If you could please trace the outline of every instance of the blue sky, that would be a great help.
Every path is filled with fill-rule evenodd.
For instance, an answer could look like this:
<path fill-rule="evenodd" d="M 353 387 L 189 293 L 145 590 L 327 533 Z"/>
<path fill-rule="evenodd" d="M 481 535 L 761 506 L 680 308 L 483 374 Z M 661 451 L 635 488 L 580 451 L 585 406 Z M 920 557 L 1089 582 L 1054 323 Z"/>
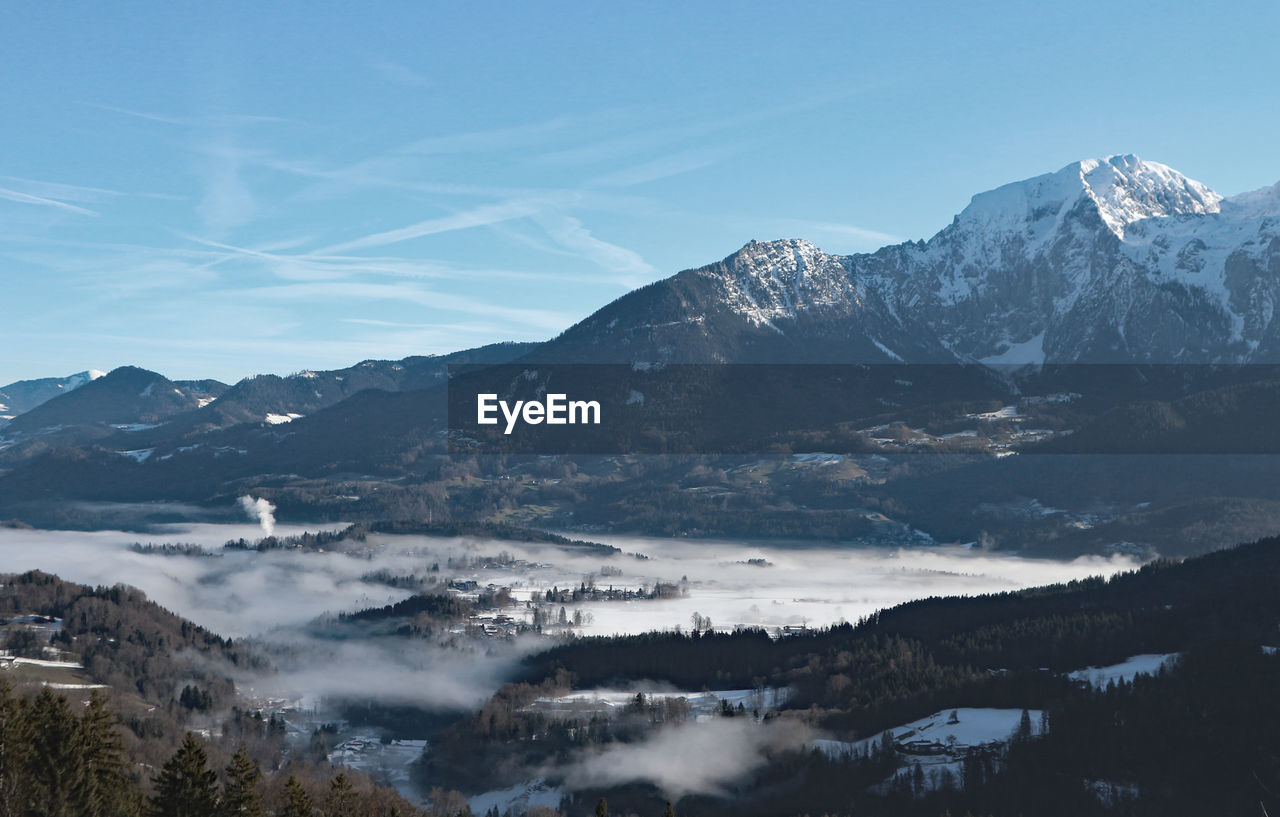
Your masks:
<path fill-rule="evenodd" d="M 722 258 L 751 239 L 806 237 L 832 253 L 861 251 L 934 234 L 978 192 L 1087 157 L 1129 152 L 1168 164 L 1228 195 L 1280 181 L 1278 8 L 1272 3 L 954 3 L 398 3 L 11 3 L 0 10 L 0 111 L 0 382 L 134 363 L 179 379 L 281 373 L 550 336 L 639 284 Z"/>

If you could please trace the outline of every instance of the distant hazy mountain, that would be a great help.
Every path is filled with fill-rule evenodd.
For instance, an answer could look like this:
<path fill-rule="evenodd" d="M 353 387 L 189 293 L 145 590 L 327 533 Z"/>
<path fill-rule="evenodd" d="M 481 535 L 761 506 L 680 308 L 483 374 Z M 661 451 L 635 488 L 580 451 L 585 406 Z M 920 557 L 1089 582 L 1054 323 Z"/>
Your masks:
<path fill-rule="evenodd" d="M 0 448 L 6 460 L 23 459 L 56 447 L 85 443 L 120 432 L 134 432 L 154 427 L 174 416 L 196 409 L 212 401 L 228 387 L 215 380 L 187 381 L 171 381 L 159 374 L 135 367 L 122 367 L 88 382 L 76 389 L 53 398 L 18 416 L 4 428 Z"/>
<path fill-rule="evenodd" d="M 105 374 L 100 370 L 92 369 L 61 378 L 54 377 L 14 382 L 0 388 L 0 428 L 15 417 L 34 408 L 52 398 L 71 391 Z"/>
<path fill-rule="evenodd" d="M 1076 162 L 1059 171 L 979 194 L 953 222 L 929 240 L 889 246 L 870 254 L 833 256 L 800 239 L 750 244 L 717 264 L 681 273 L 621 297 L 538 350 L 538 358 L 604 361 L 790 361 L 1043 363 L 1048 362 L 1280 362 L 1280 325 L 1272 320 L 1280 294 L 1280 185 L 1228 199 L 1164 166 L 1129 155 Z"/>
<path fill-rule="evenodd" d="M 498 343 L 445 355 L 415 356 L 399 360 L 368 360 L 344 369 L 324 371 L 304 371 L 287 376 L 261 375 L 243 380 L 228 389 L 201 411 L 182 419 L 180 425 L 185 429 L 211 429 L 246 423 L 283 424 L 335 404 L 364 390 L 395 392 L 426 389 L 443 383 L 448 365 L 454 364 L 507 362 L 530 352 L 538 344 L 522 343 Z"/>

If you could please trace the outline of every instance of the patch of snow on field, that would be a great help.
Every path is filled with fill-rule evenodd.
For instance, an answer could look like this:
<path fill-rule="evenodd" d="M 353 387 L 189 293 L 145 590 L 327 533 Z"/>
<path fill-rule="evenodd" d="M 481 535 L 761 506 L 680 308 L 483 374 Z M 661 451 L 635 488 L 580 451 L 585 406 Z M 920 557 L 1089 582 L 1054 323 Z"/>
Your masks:
<path fill-rule="evenodd" d="M 1169 654 L 1143 654 L 1133 656 L 1120 663 L 1104 667 L 1089 667 L 1069 673 L 1067 677 L 1075 681 L 1085 683 L 1095 688 L 1104 688 L 1108 683 L 1121 681 L 1132 682 L 1138 674 L 1154 675 L 1163 667 L 1169 664 L 1179 656 L 1178 652 Z"/>
<path fill-rule="evenodd" d="M 1019 709 L 972 708 L 961 708 L 952 710 L 944 710 L 892 730 L 894 741 L 907 747 L 919 741 L 951 745 L 953 737 L 956 748 L 968 748 L 1007 741 L 1018 726 L 1023 712 Z M 1041 713 L 1038 709 L 1029 712 L 1033 735 L 1037 735 Z"/>
<path fill-rule="evenodd" d="M 558 810 L 564 793 L 558 788 L 550 786 L 544 778 L 537 778 L 502 790 L 489 792 L 470 798 L 469 804 L 473 814 L 484 814 L 495 808 L 499 814 L 512 813 L 522 813 L 534 806 L 543 806 Z"/>
<path fill-rule="evenodd" d="M 901 780 L 911 781 L 916 765 L 921 766 L 923 786 L 928 790 L 939 789 L 948 778 L 953 786 L 961 777 L 964 756 L 972 749 L 1004 745 L 1011 740 L 1020 723 L 1023 709 L 958 708 L 936 712 L 929 716 L 858 741 L 844 741 L 821 739 L 811 741 L 811 746 L 831 758 L 840 759 L 868 755 L 887 739 L 901 764 L 895 772 L 875 788 L 886 792 Z M 1028 710 L 1032 737 L 1041 736 L 1042 710 Z"/>
<path fill-rule="evenodd" d="M 357 736 L 344 741 L 334 747 L 327 757 L 329 763 L 361 771 L 388 781 L 407 797 L 413 798 L 417 796 L 410 779 L 411 765 L 419 759 L 429 743 L 425 740 L 395 739 L 385 742 L 374 736 Z"/>
<path fill-rule="evenodd" d="M 813 740 L 812 745 L 829 757 L 838 758 L 868 753 L 887 736 L 897 750 L 910 757 L 913 749 L 928 745 L 946 747 L 952 751 L 960 751 L 987 745 L 1007 742 L 1019 725 L 1022 709 L 974 708 L 944 709 L 931 715 L 857 741 L 842 741 L 826 739 Z M 1040 736 L 1042 710 L 1029 710 L 1032 736 Z"/>
<path fill-rule="evenodd" d="M 1018 420 L 1020 419 L 1017 407 L 1010 405 L 996 410 L 987 412 L 970 414 L 966 415 L 969 419 L 974 419 L 990 421 L 1007 420 Z"/>
<path fill-rule="evenodd" d="M 605 689 L 579 690 L 553 698 L 540 698 L 527 708 L 549 716 L 580 717 L 587 713 L 607 717 L 621 712 L 636 702 L 636 696 L 641 693 L 648 704 L 669 700 L 685 699 L 692 714 L 699 720 L 715 716 L 720 710 L 723 702 L 734 708 L 741 704 L 746 711 L 776 709 L 790 694 L 789 689 L 744 689 L 695 692 L 652 690 L 637 688 L 627 690 Z"/>
<path fill-rule="evenodd" d="M 83 665 L 77 662 L 71 662 L 17 657 L 12 659 L 13 664 L 22 664 L 47 668 L 56 668 L 80 670 L 84 669 Z"/>

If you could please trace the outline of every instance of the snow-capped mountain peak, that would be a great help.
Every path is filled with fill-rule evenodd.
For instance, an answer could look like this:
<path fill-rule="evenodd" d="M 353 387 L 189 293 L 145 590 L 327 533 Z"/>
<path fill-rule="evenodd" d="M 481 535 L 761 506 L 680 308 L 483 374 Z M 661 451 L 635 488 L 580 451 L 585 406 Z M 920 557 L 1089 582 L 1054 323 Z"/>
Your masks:
<path fill-rule="evenodd" d="M 1 426 L 15 417 L 30 410 L 55 397 L 74 390 L 107 374 L 94 368 L 64 377 L 55 377 L 15 382 L 0 387 L 0 401 L 5 407 L 0 419 Z"/>
<path fill-rule="evenodd" d="M 91 369 L 71 375 L 66 379 L 66 390 L 70 390 L 103 377 L 106 376 L 107 372 L 95 369 Z"/>
<path fill-rule="evenodd" d="M 1222 196 L 1201 183 L 1188 178 L 1168 166 L 1154 162 L 1145 162 L 1132 154 L 1111 156 L 1104 160 L 1088 160 L 1078 163 L 1081 178 L 1087 195 L 1096 203 L 1104 221 L 1121 238 L 1126 226 L 1146 218 L 1219 212 Z"/>
<path fill-rule="evenodd" d="M 831 256 L 804 240 L 753 241 L 720 262 L 680 274 L 620 300 L 566 333 L 556 347 L 589 359 L 726 360 L 979 361 L 1004 365 L 1053 362 L 1268 362 L 1280 360 L 1280 184 L 1228 199 L 1165 165 L 1123 154 L 1074 162 L 1057 171 L 982 192 L 951 223 L 926 242 L 906 242 L 861 255 Z"/>
<path fill-rule="evenodd" d="M 714 272 L 724 289 L 722 299 L 732 309 L 757 325 L 771 325 L 780 318 L 794 318 L 798 313 L 815 308 L 842 306 L 859 299 L 841 259 L 827 254 L 808 241 L 801 239 L 786 239 L 766 242 L 752 241 L 724 260 L 722 267 Z"/>
<path fill-rule="evenodd" d="M 1223 199 L 1222 210 L 1246 218 L 1280 217 L 1280 183 L 1240 194 Z"/>
<path fill-rule="evenodd" d="M 817 266 L 826 258 L 826 254 L 809 241 L 797 238 L 761 242 L 754 239 L 726 259 L 726 263 L 738 271 L 756 275 L 800 270 Z"/>
<path fill-rule="evenodd" d="M 1056 172 L 1013 183 L 976 195 L 957 218 L 957 222 L 989 232 L 1026 232 L 1029 238 L 1043 237 L 1083 202 L 1089 202 L 1108 228 L 1122 239 L 1127 225 L 1147 218 L 1218 212 L 1223 197 L 1209 188 L 1160 163 L 1144 161 L 1131 154 L 1074 162 Z"/>

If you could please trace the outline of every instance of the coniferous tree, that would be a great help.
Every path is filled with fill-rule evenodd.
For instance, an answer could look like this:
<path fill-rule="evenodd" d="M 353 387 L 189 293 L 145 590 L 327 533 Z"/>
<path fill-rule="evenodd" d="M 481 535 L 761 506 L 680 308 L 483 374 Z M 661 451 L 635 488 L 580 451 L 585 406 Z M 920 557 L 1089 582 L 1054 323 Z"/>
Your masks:
<path fill-rule="evenodd" d="M 257 764 L 249 757 L 246 746 L 242 744 L 225 770 L 226 777 L 221 804 L 221 814 L 225 817 L 263 817 L 264 811 L 260 793 L 258 789 L 262 776 Z"/>
<path fill-rule="evenodd" d="M 347 817 L 353 813 L 356 805 L 356 797 L 354 789 L 349 779 L 344 773 L 340 773 L 331 780 L 329 789 L 326 795 L 323 810 L 324 817 Z"/>
<path fill-rule="evenodd" d="M 123 742 L 117 727 L 117 716 L 107 708 L 106 696 L 95 690 L 81 719 L 85 763 L 85 791 L 81 812 L 87 817 L 121 817 L 138 814 L 140 804 L 136 787 L 127 776 Z"/>
<path fill-rule="evenodd" d="M 310 797 L 296 777 L 290 775 L 285 786 L 285 801 L 284 806 L 280 813 L 280 817 L 313 817 L 314 809 Z"/>
<path fill-rule="evenodd" d="M 19 814 L 23 804 L 24 786 L 31 734 L 27 707 L 25 701 L 13 695 L 12 690 L 7 680 L 0 680 L 0 817 L 14 817 Z"/>
<path fill-rule="evenodd" d="M 1024 708 L 1021 713 L 1019 723 L 1012 740 L 1016 742 L 1023 743 L 1031 739 L 1032 735 L 1032 724 L 1029 711 Z"/>
<path fill-rule="evenodd" d="M 594 813 L 595 817 L 609 817 L 607 801 L 605 798 L 601 798 L 596 805 Z"/>
<path fill-rule="evenodd" d="M 152 812 L 158 817 L 218 817 L 218 805 L 215 773 L 208 768 L 207 755 L 194 734 L 188 732 L 182 745 L 170 760 L 165 764 L 155 782 L 155 792 L 150 802 Z"/>
<path fill-rule="evenodd" d="M 663 813 L 663 817 L 675 817 L 673 806 L 671 801 L 667 801 Z"/>
<path fill-rule="evenodd" d="M 26 773 L 30 811 L 43 817 L 80 817 L 85 812 L 87 792 L 83 735 L 80 723 L 71 710 L 65 697 L 55 695 L 49 687 L 45 687 L 31 705 L 30 714 L 32 742 Z"/>

